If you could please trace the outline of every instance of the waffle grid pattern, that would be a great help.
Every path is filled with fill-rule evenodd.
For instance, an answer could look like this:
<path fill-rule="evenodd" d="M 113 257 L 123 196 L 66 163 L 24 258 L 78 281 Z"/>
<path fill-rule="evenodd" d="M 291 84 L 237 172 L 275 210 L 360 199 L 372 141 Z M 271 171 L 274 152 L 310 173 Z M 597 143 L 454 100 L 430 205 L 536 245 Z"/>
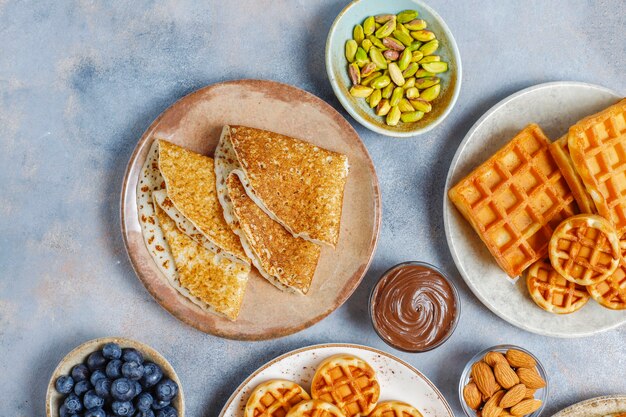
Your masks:
<path fill-rule="evenodd" d="M 386 401 L 378 404 L 376 408 L 372 412 L 369 417 L 422 417 L 422 415 L 417 409 L 412 406 L 408 404 L 397 401 Z"/>
<path fill-rule="evenodd" d="M 589 295 L 584 287 L 569 281 L 555 271 L 551 264 L 543 260 L 538 261 L 529 269 L 527 279 L 527 286 L 532 299 L 542 308 L 547 311 L 558 314 L 568 314 L 576 311 L 585 305 L 589 299 Z"/>
<path fill-rule="evenodd" d="M 263 384 L 262 389 L 257 388 L 251 396 L 246 408 L 245 417 L 284 417 L 293 406 L 304 400 L 308 400 L 309 396 L 301 387 L 295 384 L 290 387 L 279 381 L 275 383 Z"/>

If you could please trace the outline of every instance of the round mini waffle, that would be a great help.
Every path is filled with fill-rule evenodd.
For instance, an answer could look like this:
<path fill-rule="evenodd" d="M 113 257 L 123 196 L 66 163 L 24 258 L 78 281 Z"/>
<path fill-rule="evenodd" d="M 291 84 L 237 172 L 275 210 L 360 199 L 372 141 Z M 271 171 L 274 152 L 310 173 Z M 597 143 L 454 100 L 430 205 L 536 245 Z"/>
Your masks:
<path fill-rule="evenodd" d="M 285 380 L 271 380 L 258 385 L 252 392 L 247 402 L 244 414 L 245 417 L 285 417 L 292 407 L 305 400 L 310 400 L 309 394 L 299 385 L 291 381 Z"/>
<path fill-rule="evenodd" d="M 421 413 L 414 407 L 406 403 L 398 401 L 386 401 L 378 404 L 375 408 L 370 414 L 369 417 L 423 417 Z"/>
<path fill-rule="evenodd" d="M 380 387 L 373 368 L 365 361 L 355 356 L 339 354 L 328 358 L 321 363 L 317 369 L 312 381 L 311 394 L 314 399 L 318 399 L 335 404 L 343 413 L 347 417 L 368 415 L 375 407 L 380 394 Z"/>
<path fill-rule="evenodd" d="M 626 310 L 626 259 L 624 255 L 626 255 L 626 235 L 620 239 L 620 247 L 622 255 L 619 265 L 615 272 L 605 280 L 596 284 L 588 286 L 587 290 L 593 299 L 603 306 L 615 310 Z"/>
<path fill-rule="evenodd" d="M 325 401 L 319 400 L 306 400 L 308 401 L 303 401 L 291 408 L 287 414 L 287 417 L 345 417 L 341 410 L 335 405 Z"/>
<path fill-rule="evenodd" d="M 597 215 L 581 214 L 569 218 L 562 222 L 555 230 L 551 238 L 549 246 L 549 255 L 551 263 L 555 270 L 569 281 L 585 286 L 595 284 L 606 279 L 615 271 L 621 258 L 617 233 L 607 220 Z"/>
<path fill-rule="evenodd" d="M 540 260 L 531 265 L 527 273 L 526 282 L 528 290 L 533 301 L 541 308 L 549 312 L 557 314 L 568 314 L 576 311 L 583 307 L 588 301 L 590 297 L 585 288 L 573 282 L 569 281 L 557 272 L 554 269 L 548 260 Z"/>

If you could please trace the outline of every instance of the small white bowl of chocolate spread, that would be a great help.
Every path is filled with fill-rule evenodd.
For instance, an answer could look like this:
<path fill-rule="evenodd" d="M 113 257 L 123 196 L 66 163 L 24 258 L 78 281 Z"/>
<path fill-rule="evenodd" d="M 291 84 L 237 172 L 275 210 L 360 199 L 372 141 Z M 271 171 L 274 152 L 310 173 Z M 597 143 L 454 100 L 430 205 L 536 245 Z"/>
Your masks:
<path fill-rule="evenodd" d="M 393 267 L 383 274 L 370 295 L 370 315 L 374 329 L 381 339 L 394 348 L 407 352 L 423 352 L 431 350 L 443 344 L 454 332 L 460 316 L 460 300 L 454 284 L 435 266 L 422 262 L 404 262 Z"/>

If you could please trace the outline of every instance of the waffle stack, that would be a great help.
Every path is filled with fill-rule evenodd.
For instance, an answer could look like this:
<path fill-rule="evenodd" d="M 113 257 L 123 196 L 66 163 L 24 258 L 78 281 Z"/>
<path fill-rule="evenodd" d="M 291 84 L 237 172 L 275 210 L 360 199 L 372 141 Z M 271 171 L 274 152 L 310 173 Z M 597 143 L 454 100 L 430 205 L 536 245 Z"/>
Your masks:
<path fill-rule="evenodd" d="M 614 105 L 573 125 L 565 135 L 551 144 L 537 125 L 531 124 L 519 133 L 505 146 L 451 189 L 448 196 L 473 227 L 503 270 L 513 279 L 528 269 L 525 283 L 534 302 L 547 311 L 559 314 L 572 313 L 585 305 L 590 297 L 606 308 L 626 310 L 626 98 Z"/>

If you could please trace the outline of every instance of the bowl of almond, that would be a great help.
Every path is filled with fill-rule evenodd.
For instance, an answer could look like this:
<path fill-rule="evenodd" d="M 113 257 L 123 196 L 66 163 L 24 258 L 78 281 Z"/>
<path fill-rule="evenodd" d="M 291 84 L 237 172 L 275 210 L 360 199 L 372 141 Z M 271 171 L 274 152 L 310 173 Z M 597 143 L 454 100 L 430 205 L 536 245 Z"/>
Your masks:
<path fill-rule="evenodd" d="M 543 411 L 548 394 L 548 379 L 544 368 L 538 359 L 530 352 L 520 347 L 511 345 L 498 345 L 480 352 L 469 361 L 462 374 L 459 386 L 459 397 L 465 414 L 469 417 L 520 417 L 524 416 L 538 417 Z"/>

